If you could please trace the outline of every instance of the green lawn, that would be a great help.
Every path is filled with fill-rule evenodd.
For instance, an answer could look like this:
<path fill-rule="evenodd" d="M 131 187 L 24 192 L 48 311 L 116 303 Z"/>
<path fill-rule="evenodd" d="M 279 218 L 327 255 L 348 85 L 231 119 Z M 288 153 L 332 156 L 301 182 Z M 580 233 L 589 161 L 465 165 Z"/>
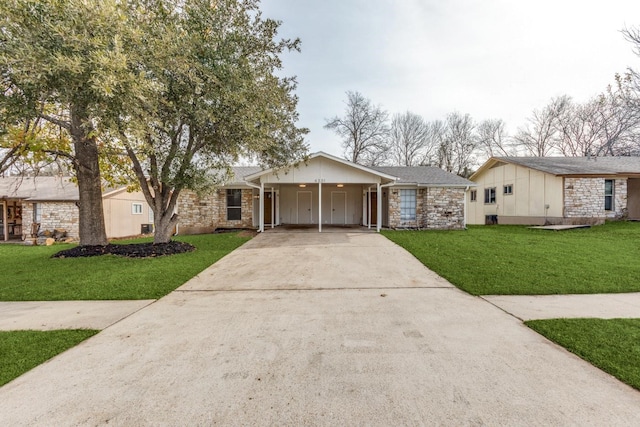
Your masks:
<path fill-rule="evenodd" d="M 639 292 L 640 286 L 640 222 L 612 222 L 601 226 L 563 231 L 554 231 L 531 229 L 524 226 L 470 226 L 468 230 L 454 231 L 383 231 L 384 235 L 409 251 L 428 267 L 460 288 L 474 295 L 507 294 L 559 294 Z"/>
<path fill-rule="evenodd" d="M 525 322 L 529 327 L 562 346 L 589 362 L 635 388 L 640 390 L 640 319 L 553 319 L 551 320 L 539 320 Z"/>
<path fill-rule="evenodd" d="M 96 257 L 53 259 L 51 255 L 61 250 L 72 247 L 70 245 L 38 246 L 8 245 L 0 245 L 0 269 L 2 276 L 0 283 L 0 301 L 57 300 L 109 300 L 132 299 L 154 299 L 164 296 L 251 238 L 240 236 L 236 233 L 214 234 L 176 237 L 176 240 L 188 242 L 195 246 L 196 250 L 190 253 L 144 259 L 127 258 L 110 255 Z M 148 239 L 139 239 L 134 242 L 150 241 Z M 129 242 L 117 242 L 124 244 Z"/>
<path fill-rule="evenodd" d="M 95 330 L 56 330 L 54 331 L 0 331 L 0 387 L 29 370 L 99 332 Z"/>

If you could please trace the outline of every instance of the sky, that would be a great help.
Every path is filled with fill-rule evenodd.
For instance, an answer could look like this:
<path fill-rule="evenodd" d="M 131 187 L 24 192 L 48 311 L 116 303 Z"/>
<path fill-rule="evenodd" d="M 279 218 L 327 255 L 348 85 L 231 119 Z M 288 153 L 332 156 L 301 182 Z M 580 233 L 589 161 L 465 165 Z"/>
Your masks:
<path fill-rule="evenodd" d="M 503 119 L 511 133 L 524 124 L 534 109 L 541 109 L 554 97 L 567 94 L 580 103 L 604 91 L 614 80 L 616 73 L 624 73 L 628 67 L 640 69 L 640 57 L 634 54 L 632 44 L 624 39 L 621 29 L 640 26 L 640 0 L 525 0 L 261 0 L 262 16 L 282 21 L 279 37 L 301 39 L 301 53 L 285 53 L 282 75 L 297 77 L 299 125 L 311 129 L 306 138 L 312 152 L 322 151 L 338 156 L 344 155 L 340 137 L 323 127 L 328 119 L 345 112 L 346 91 L 357 91 L 392 114 L 410 111 L 430 120 L 444 119 L 449 112 L 468 113 L 477 122 L 487 119 Z"/>

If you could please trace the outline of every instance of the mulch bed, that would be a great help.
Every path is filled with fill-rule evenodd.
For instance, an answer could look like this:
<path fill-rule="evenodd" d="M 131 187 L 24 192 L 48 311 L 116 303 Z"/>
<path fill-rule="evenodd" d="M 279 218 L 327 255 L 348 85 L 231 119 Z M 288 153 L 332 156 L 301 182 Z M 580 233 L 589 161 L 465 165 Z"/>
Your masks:
<path fill-rule="evenodd" d="M 196 249 L 194 246 L 183 242 L 171 241 L 171 242 L 158 244 L 150 243 L 128 244 L 119 245 L 117 244 L 111 244 L 104 246 L 78 246 L 74 248 L 58 252 L 51 257 L 53 258 L 64 258 L 97 256 L 109 254 L 127 257 L 140 258 L 154 257 L 168 255 L 190 252 Z"/>

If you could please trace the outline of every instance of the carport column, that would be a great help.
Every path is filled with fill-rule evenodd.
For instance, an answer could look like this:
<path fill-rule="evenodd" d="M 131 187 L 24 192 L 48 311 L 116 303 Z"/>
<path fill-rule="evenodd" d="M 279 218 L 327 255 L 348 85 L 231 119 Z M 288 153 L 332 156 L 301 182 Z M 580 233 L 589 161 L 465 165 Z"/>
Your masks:
<path fill-rule="evenodd" d="M 379 182 L 377 185 L 377 232 L 381 231 L 382 209 L 382 202 L 381 185 Z"/>
<path fill-rule="evenodd" d="M 260 186 L 259 203 L 259 232 L 264 232 L 264 202 L 263 204 L 264 196 L 264 184 L 261 180 Z"/>
<path fill-rule="evenodd" d="M 276 212 L 275 211 L 275 190 L 272 186 L 271 189 L 271 228 L 273 229 L 275 225 Z"/>
<path fill-rule="evenodd" d="M 368 207 L 367 212 L 368 210 L 367 219 L 367 223 L 368 229 L 371 229 L 371 221 L 372 217 L 371 208 L 371 187 L 370 185 L 367 189 L 367 205 Z"/>
<path fill-rule="evenodd" d="M 322 179 L 318 180 L 319 197 L 318 204 L 318 216 L 319 228 L 319 232 L 322 232 Z"/>

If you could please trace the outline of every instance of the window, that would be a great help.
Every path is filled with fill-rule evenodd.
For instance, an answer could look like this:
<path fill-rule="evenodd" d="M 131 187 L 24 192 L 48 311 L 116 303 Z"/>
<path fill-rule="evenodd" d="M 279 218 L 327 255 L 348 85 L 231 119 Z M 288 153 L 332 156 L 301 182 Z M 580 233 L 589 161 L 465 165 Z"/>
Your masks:
<path fill-rule="evenodd" d="M 400 189 L 400 221 L 416 221 L 416 189 Z"/>
<path fill-rule="evenodd" d="M 503 188 L 503 194 L 508 195 L 512 195 L 513 193 L 513 185 L 511 184 L 507 185 L 506 184 Z"/>
<path fill-rule="evenodd" d="M 148 219 L 149 223 L 154 223 L 154 213 L 153 208 L 152 210 L 150 206 L 148 212 Z"/>
<path fill-rule="evenodd" d="M 495 186 L 490 188 L 485 188 L 484 193 L 484 203 L 487 204 L 491 204 L 496 203 L 496 190 Z"/>
<path fill-rule="evenodd" d="M 241 220 L 241 213 L 242 189 L 227 189 L 226 196 L 227 194 L 227 220 Z"/>
<path fill-rule="evenodd" d="M 37 223 L 41 222 L 42 216 L 42 204 L 38 203 L 34 203 L 33 206 L 33 222 Z"/>
<path fill-rule="evenodd" d="M 614 211 L 614 186 L 615 180 L 605 180 L 604 202 L 605 206 L 605 210 L 610 211 Z"/>
<path fill-rule="evenodd" d="M 477 200 L 477 190 L 471 190 L 470 195 L 470 201 L 472 202 L 476 202 Z"/>
<path fill-rule="evenodd" d="M 132 214 L 137 215 L 139 215 L 143 213 L 143 207 L 142 203 L 132 203 Z"/>

